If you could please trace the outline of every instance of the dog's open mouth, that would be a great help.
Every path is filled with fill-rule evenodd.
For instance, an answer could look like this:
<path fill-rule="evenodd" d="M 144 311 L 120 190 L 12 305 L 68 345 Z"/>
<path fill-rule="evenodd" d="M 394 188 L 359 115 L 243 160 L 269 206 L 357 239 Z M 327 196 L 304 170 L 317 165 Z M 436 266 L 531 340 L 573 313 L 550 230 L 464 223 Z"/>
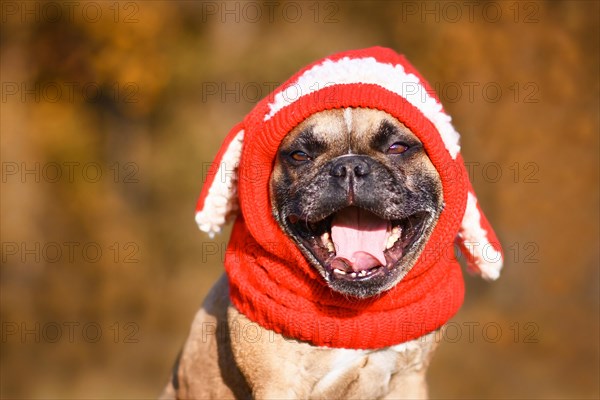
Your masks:
<path fill-rule="evenodd" d="M 378 276 L 382 276 L 401 266 L 403 258 L 413 250 L 414 245 L 424 233 L 425 221 L 431 216 L 427 211 L 418 212 L 402 219 L 385 219 L 361 208 L 351 206 L 342 209 L 316 222 L 310 222 L 293 216 L 288 219 L 297 235 L 325 269 L 329 279 L 338 279 L 350 281 L 365 281 Z"/>

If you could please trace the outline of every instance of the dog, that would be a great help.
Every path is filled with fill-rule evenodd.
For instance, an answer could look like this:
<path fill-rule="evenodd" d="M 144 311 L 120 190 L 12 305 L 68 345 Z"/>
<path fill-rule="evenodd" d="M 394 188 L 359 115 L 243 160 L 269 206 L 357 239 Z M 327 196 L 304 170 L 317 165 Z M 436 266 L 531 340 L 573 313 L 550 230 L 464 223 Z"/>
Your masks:
<path fill-rule="evenodd" d="M 365 298 L 377 295 L 395 285 L 410 269 L 421 252 L 442 208 L 440 178 L 416 136 L 401 123 L 383 111 L 366 109 L 324 111 L 313 115 L 289 133 L 282 142 L 270 182 L 273 215 L 283 229 L 294 241 L 332 289 L 344 295 Z M 433 335 L 384 350 L 373 351 L 319 348 L 269 332 L 257 325 L 259 342 L 250 344 L 240 338 L 239 327 L 251 323 L 229 303 L 227 280 L 222 278 L 207 299 L 195 320 L 191 335 L 179 361 L 176 383 L 180 398 L 224 398 L 229 397 L 288 398 L 376 398 L 385 396 L 414 398 L 426 396 L 424 374 L 434 342 Z M 333 256 L 337 235 L 351 235 L 334 226 L 353 218 L 364 218 L 366 224 L 375 225 L 385 222 L 390 247 L 375 257 L 387 258 L 388 271 L 371 255 L 362 255 L 353 263 L 347 259 Z M 227 363 L 228 378 L 222 377 L 222 363 Z M 218 330 L 206 340 L 208 326 Z M 326 221 L 334 213 L 340 221 Z M 230 389 L 227 384 L 230 378 L 236 389 Z M 405 252 L 402 261 L 398 264 L 398 256 Z"/>
<path fill-rule="evenodd" d="M 293 77 L 263 102 L 229 135 L 220 156 L 220 168 L 213 171 L 202 194 L 196 219 L 201 229 L 214 234 L 226 220 L 236 218 L 223 275 L 210 292 L 197 315 L 162 398 L 258 398 L 262 399 L 331 398 L 427 398 L 426 370 L 437 343 L 435 334 L 462 304 L 462 276 L 456 260 L 443 250 L 456 239 L 472 269 L 488 279 L 496 279 L 502 260 L 486 258 L 477 246 L 465 246 L 466 241 L 489 245 L 499 255 L 500 247 L 471 190 L 448 120 L 442 110 L 407 101 L 382 74 L 393 59 L 401 79 L 412 81 L 406 60 L 389 49 L 373 48 L 338 54 L 313 64 Z M 329 76 L 335 62 L 344 65 L 335 76 L 343 85 L 325 85 L 292 101 L 284 98 L 286 87 L 305 88 Z M 378 86 L 365 86 L 365 66 L 371 67 Z M 219 172 L 233 167 L 236 173 L 219 182 Z M 348 84 L 358 75 L 358 85 Z"/>

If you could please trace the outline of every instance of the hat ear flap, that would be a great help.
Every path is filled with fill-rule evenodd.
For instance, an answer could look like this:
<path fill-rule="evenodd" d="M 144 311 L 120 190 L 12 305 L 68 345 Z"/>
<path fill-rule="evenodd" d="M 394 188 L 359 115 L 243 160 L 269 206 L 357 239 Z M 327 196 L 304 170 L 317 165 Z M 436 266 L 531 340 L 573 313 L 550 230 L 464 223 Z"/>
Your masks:
<path fill-rule="evenodd" d="M 468 187 L 467 202 L 466 208 L 456 242 L 462 252 L 466 257 L 468 268 L 471 272 L 478 274 L 483 278 L 487 280 L 495 280 L 499 277 L 503 264 L 503 258 L 501 246 L 490 224 L 479 206 L 476 196 L 469 181 Z"/>
<path fill-rule="evenodd" d="M 236 217 L 239 206 L 237 185 L 238 181 L 238 168 L 241 155 L 244 132 L 241 122 L 229 132 L 214 160 L 208 170 L 207 176 L 196 206 L 195 220 L 200 230 L 207 233 L 212 238 L 215 234 L 220 232 L 224 225 Z"/>

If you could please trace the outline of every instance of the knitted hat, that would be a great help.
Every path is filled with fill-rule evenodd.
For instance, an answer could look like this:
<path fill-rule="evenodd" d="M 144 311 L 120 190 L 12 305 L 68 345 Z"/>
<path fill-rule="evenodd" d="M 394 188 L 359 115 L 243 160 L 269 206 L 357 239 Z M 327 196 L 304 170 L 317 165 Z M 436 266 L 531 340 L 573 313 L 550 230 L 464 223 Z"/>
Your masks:
<path fill-rule="evenodd" d="M 336 54 L 305 67 L 258 104 L 227 136 L 210 169 L 196 208 L 196 220 L 201 230 L 213 237 L 227 222 L 237 218 L 229 245 L 225 265 L 230 283 L 233 304 L 253 321 L 283 334 L 319 345 L 359 348 L 381 347 L 412 339 L 439 327 L 456 312 L 462 301 L 462 280 L 451 247 L 455 241 L 465 256 L 470 269 L 487 279 L 496 279 L 503 264 L 499 242 L 480 208 L 460 155 L 459 136 L 433 90 L 404 57 L 389 49 L 376 47 Z M 397 118 L 418 137 L 441 178 L 445 206 L 419 259 L 400 283 L 376 299 L 351 301 L 332 292 L 296 246 L 283 232 L 272 216 L 269 195 L 269 180 L 278 147 L 285 135 L 310 115 L 324 110 L 360 107 L 382 110 Z M 366 337 L 353 335 L 352 329 L 364 330 L 366 321 L 377 323 L 377 331 Z M 399 309 L 396 320 L 382 324 L 380 313 Z M 399 320 L 421 326 L 415 328 L 398 327 Z M 264 290 L 281 292 L 264 297 Z"/>

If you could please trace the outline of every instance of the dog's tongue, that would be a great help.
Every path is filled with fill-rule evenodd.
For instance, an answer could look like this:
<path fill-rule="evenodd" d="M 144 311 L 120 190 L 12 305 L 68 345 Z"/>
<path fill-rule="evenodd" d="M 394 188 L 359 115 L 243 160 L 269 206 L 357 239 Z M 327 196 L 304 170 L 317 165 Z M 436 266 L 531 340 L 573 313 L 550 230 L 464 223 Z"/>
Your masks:
<path fill-rule="evenodd" d="M 348 265 L 353 271 L 357 272 L 370 269 L 379 265 L 386 266 L 386 261 L 383 252 L 385 248 L 386 235 L 389 222 L 380 218 L 365 210 L 355 207 L 347 207 L 336 214 L 332 222 L 331 234 L 336 250 L 336 259 L 333 260 L 333 265 L 342 265 L 341 263 Z M 340 268 L 339 269 L 345 270 L 348 268 Z M 337 260 L 341 258 L 346 260 Z"/>

